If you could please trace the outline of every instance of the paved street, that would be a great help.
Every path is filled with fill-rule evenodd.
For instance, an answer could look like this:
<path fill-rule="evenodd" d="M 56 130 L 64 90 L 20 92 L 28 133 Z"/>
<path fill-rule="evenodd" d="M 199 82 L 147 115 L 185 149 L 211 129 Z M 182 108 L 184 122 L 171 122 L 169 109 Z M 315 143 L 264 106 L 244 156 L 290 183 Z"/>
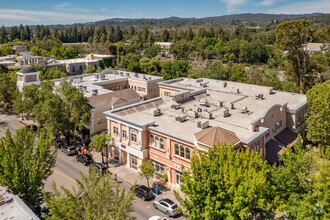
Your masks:
<path fill-rule="evenodd" d="M 0 138 L 5 136 L 5 132 L 6 132 L 8 128 L 12 134 L 13 135 L 15 135 L 17 129 L 24 127 L 24 126 L 25 125 L 18 121 L 21 120 L 21 116 L 11 115 L 4 114 L 0 113 Z M 27 121 L 27 123 L 32 123 L 32 121 Z"/>
<path fill-rule="evenodd" d="M 54 168 L 54 172 L 51 177 L 47 180 L 45 188 L 47 191 L 51 190 L 51 182 L 54 180 L 57 186 L 63 185 L 67 188 L 75 187 L 75 179 L 80 179 L 79 171 L 80 171 L 86 174 L 88 173 L 88 167 L 86 167 L 82 164 L 75 161 L 75 156 L 67 156 L 59 150 L 57 160 L 56 167 Z M 157 215 L 157 216 L 166 217 L 166 215 L 158 210 L 155 210 L 152 205 L 152 201 L 145 201 L 135 196 L 135 200 L 134 209 L 135 209 L 134 216 L 139 220 L 147 220 L 149 217 Z M 132 185 L 131 183 L 137 181 L 138 185 L 145 180 L 138 178 L 136 181 L 137 175 L 133 173 L 135 172 L 123 166 L 118 167 L 111 167 L 110 170 L 113 174 L 117 173 L 120 186 L 126 189 L 130 189 Z M 172 198 L 173 194 L 172 191 L 162 193 L 164 194 L 160 196 Z M 124 176 L 131 178 L 127 181 L 120 177 Z M 98 161 L 98 155 L 95 155 L 94 159 Z M 186 219 L 181 217 L 177 217 L 173 219 Z M 124 174 L 125 170 L 127 172 Z"/>

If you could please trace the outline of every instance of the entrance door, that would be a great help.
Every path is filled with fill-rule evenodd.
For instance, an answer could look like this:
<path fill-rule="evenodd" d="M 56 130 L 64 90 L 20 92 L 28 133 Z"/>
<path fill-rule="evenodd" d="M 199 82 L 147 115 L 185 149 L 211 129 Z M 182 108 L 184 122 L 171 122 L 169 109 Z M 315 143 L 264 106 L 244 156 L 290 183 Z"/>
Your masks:
<path fill-rule="evenodd" d="M 175 181 L 176 185 L 180 185 L 181 183 L 181 179 L 182 173 L 178 171 L 176 171 L 176 176 L 175 174 L 176 178 L 175 177 L 176 183 Z"/>
<path fill-rule="evenodd" d="M 123 164 L 126 164 L 127 162 L 127 155 L 126 151 L 121 151 L 121 160 Z"/>

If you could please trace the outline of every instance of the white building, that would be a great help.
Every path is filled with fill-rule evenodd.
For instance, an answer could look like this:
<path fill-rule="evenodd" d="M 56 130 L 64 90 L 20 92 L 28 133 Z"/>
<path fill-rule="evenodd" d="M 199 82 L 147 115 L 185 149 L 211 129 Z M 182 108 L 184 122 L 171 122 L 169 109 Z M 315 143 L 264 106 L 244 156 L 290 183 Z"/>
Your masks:
<path fill-rule="evenodd" d="M 22 69 L 16 73 L 18 75 L 17 84 L 17 89 L 21 92 L 23 91 L 23 87 L 28 85 L 35 84 L 39 87 L 41 83 L 39 79 L 39 76 L 40 72 L 36 70 L 33 66 L 29 65 L 27 65 L 22 67 Z"/>

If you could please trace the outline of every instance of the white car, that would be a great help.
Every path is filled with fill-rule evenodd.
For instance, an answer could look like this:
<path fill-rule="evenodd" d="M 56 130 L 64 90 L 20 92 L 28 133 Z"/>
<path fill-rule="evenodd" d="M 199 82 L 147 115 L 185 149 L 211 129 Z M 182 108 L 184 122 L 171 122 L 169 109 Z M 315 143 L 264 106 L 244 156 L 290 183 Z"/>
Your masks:
<path fill-rule="evenodd" d="M 172 217 L 176 216 L 178 213 L 179 212 L 175 209 L 179 207 L 174 203 L 174 202 L 167 198 L 166 199 L 158 198 L 153 201 L 153 207 L 156 209 L 158 209 L 163 212 L 166 213 L 167 216 Z"/>
<path fill-rule="evenodd" d="M 169 220 L 167 218 L 158 216 L 153 216 L 148 219 L 150 220 Z"/>

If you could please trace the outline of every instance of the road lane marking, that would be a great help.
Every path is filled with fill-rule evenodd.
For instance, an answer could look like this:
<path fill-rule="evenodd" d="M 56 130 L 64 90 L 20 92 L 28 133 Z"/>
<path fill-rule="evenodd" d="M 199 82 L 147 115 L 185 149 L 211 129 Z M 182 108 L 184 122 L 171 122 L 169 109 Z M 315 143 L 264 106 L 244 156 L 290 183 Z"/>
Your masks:
<path fill-rule="evenodd" d="M 52 170 L 56 173 L 57 173 L 71 181 L 77 184 L 77 180 L 76 182 L 75 180 L 60 172 L 54 169 L 50 169 Z"/>

